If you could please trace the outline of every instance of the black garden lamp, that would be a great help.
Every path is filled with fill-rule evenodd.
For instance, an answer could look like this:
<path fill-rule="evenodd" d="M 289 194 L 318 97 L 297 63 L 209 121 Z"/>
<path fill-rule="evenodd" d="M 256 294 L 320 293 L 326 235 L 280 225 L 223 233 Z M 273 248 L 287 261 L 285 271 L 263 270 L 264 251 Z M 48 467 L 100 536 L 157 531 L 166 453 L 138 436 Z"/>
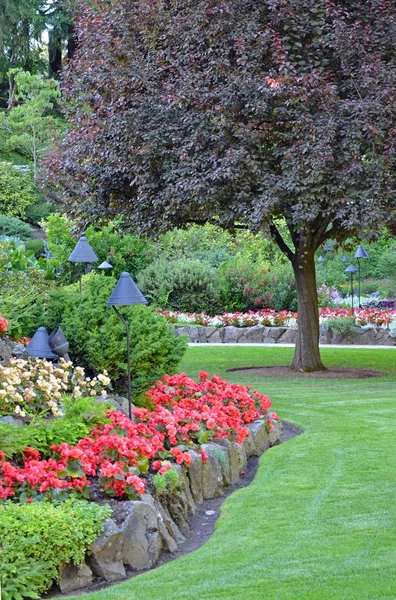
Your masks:
<path fill-rule="evenodd" d="M 348 262 L 349 260 L 346 254 L 344 254 L 342 258 L 343 263 L 344 262 Z"/>
<path fill-rule="evenodd" d="M 47 359 L 54 360 L 60 357 L 52 351 L 49 345 L 49 335 L 45 327 L 39 327 L 26 347 L 26 351 L 29 357 Z"/>
<path fill-rule="evenodd" d="M 369 259 L 370 257 L 367 251 L 366 252 L 360 244 L 354 256 L 358 261 L 358 298 L 359 308 L 361 308 L 360 295 L 361 297 L 361 270 L 360 259 Z"/>
<path fill-rule="evenodd" d="M 344 272 L 350 274 L 351 289 L 352 307 L 352 315 L 354 314 L 353 297 L 353 276 L 358 270 L 355 266 L 351 264 L 346 268 Z"/>
<path fill-rule="evenodd" d="M 324 260 L 323 256 L 319 256 L 318 260 L 316 261 L 321 264 L 325 261 Z"/>
<path fill-rule="evenodd" d="M 102 262 L 97 268 L 103 270 L 108 270 L 113 268 L 113 266 L 106 260 Z"/>
<path fill-rule="evenodd" d="M 70 358 L 68 353 L 69 349 L 69 344 L 60 326 L 57 326 L 48 337 L 48 344 L 50 348 L 58 357 L 58 358 L 62 358 L 68 362 L 70 362 Z"/>
<path fill-rule="evenodd" d="M 118 310 L 116 306 L 126 306 L 138 304 L 147 304 L 147 301 L 133 280 L 128 272 L 123 272 L 114 288 L 110 297 L 106 303 L 107 306 L 112 306 L 118 316 L 123 323 L 126 329 L 127 347 L 128 379 L 128 410 L 129 418 L 131 418 L 131 379 L 130 356 L 130 340 L 129 327 L 127 321 Z"/>
<path fill-rule="evenodd" d="M 98 258 L 87 240 L 86 236 L 82 236 L 75 247 L 68 259 L 69 262 L 82 263 L 90 263 L 97 262 Z M 80 273 L 80 294 L 82 291 L 82 273 Z"/>

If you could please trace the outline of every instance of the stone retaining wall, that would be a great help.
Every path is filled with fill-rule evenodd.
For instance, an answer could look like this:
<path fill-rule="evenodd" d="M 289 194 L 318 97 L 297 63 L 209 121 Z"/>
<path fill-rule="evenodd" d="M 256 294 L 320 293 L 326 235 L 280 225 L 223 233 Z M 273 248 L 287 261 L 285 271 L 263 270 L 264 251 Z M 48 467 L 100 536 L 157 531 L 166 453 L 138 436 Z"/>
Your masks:
<path fill-rule="evenodd" d="M 298 329 L 286 327 L 267 327 L 260 325 L 251 327 L 236 327 L 232 326 L 218 327 L 174 326 L 172 328 L 176 336 L 188 335 L 191 342 L 200 343 L 260 343 L 267 344 L 286 343 L 295 344 Z M 375 345 L 385 345 L 392 346 L 396 345 L 396 338 L 391 337 L 388 331 L 380 327 L 368 329 L 356 326 L 353 333 L 342 334 L 333 329 L 328 328 L 325 324 L 320 327 L 320 343 L 325 344 Z"/>
<path fill-rule="evenodd" d="M 96 577 L 108 582 L 120 581 L 127 577 L 127 570 L 137 572 L 153 568 L 158 562 L 162 552 L 174 553 L 189 533 L 189 521 L 196 511 L 198 505 L 207 500 L 224 495 L 224 488 L 238 482 L 240 474 L 246 467 L 248 459 L 253 456 L 257 456 L 281 440 L 281 424 L 277 421 L 269 434 L 264 421 L 258 420 L 248 426 L 249 434 L 241 446 L 226 439 L 218 440 L 202 445 L 208 457 L 207 461 L 203 463 L 201 453 L 191 452 L 193 459 L 188 467 L 177 465 L 175 467 L 181 477 L 182 486 L 177 492 L 152 495 L 144 494 L 141 501 L 127 501 L 117 503 L 117 513 L 113 519 L 106 519 L 104 532 L 93 545 L 85 563 L 79 569 L 71 564 L 61 564 L 59 571 L 59 586 L 61 591 L 68 594 L 80 588 L 90 586 Z"/>

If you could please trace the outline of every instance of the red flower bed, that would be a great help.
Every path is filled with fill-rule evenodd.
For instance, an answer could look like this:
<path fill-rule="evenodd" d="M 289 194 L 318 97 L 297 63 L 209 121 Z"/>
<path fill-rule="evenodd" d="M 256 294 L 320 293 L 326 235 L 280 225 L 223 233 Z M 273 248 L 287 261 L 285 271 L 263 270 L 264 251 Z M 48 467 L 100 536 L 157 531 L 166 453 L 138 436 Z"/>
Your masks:
<path fill-rule="evenodd" d="M 26 448 L 23 466 L 15 466 L 5 460 L 4 454 L 0 453 L 0 500 L 23 494 L 26 499 L 38 494 L 56 495 L 55 490 L 74 490 L 81 492 L 90 485 L 92 477 L 98 477 L 102 489 L 111 496 L 134 498 L 145 491 L 145 476 L 153 459 L 152 468 L 161 472 L 169 468 L 163 461 L 169 460 L 188 465 L 193 460 L 187 449 L 195 448 L 212 439 L 225 438 L 241 443 L 249 433 L 246 425 L 259 418 L 266 419 L 269 428 L 273 428 L 273 420 L 279 419 L 275 413 L 268 413 L 271 403 L 268 397 L 252 391 L 247 387 L 228 383 L 216 375 L 209 379 L 208 373 L 200 372 L 200 382 L 195 382 L 184 374 L 165 377 L 149 390 L 148 399 L 154 410 L 139 408 L 133 411 L 134 417 L 132 421 L 121 412 L 109 411 L 110 422 L 94 429 L 89 436 L 81 440 L 74 447 L 64 443 L 59 446 L 52 446 L 53 458 L 42 460 L 38 451 Z M 206 454 L 201 450 L 204 461 Z"/>

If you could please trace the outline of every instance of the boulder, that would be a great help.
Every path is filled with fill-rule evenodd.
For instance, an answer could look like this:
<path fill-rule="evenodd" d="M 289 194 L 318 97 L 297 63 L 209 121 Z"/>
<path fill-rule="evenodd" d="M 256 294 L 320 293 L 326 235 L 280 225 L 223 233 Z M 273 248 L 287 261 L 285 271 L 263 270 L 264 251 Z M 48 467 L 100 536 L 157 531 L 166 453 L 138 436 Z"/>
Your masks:
<path fill-rule="evenodd" d="M 208 459 L 207 461 L 203 463 L 203 496 L 205 500 L 214 498 L 223 495 L 223 473 L 221 464 L 219 458 L 219 449 L 218 445 L 212 443 L 202 444 L 202 449 L 206 452 Z"/>
<path fill-rule="evenodd" d="M 212 343 L 222 343 L 223 341 L 224 329 L 223 327 L 207 327 L 205 328 L 206 334 L 206 341 Z"/>
<path fill-rule="evenodd" d="M 177 472 L 181 480 L 182 484 L 181 488 L 176 491 L 182 497 L 184 501 L 187 505 L 187 517 L 192 516 L 196 513 L 196 508 L 190 488 L 189 484 L 189 480 L 185 468 L 178 464 L 174 464 L 172 468 Z"/>
<path fill-rule="evenodd" d="M 162 515 L 163 510 L 159 509 L 158 504 L 152 496 L 148 494 L 143 494 L 141 500 L 151 505 L 157 513 L 158 519 L 158 523 L 159 531 L 161 536 L 163 549 L 166 551 L 173 553 L 177 550 L 178 546 L 175 540 L 167 528 Z"/>
<path fill-rule="evenodd" d="M 170 537 L 174 539 L 176 544 L 179 544 L 185 541 L 185 538 L 178 527 L 175 522 L 172 518 L 166 506 L 163 505 L 160 498 L 155 498 L 154 501 L 157 512 L 160 516 L 163 523 Z"/>
<path fill-rule="evenodd" d="M 186 497 L 184 493 L 162 493 L 160 497 L 161 504 L 165 507 L 180 531 L 185 536 L 187 536 L 190 530 L 188 522 L 188 505 Z"/>
<path fill-rule="evenodd" d="M 1 417 L 0 420 L 0 424 L 6 424 L 17 427 L 22 426 L 25 424 L 23 420 L 16 417 L 10 416 L 12 415 L 6 415 L 8 416 Z"/>
<path fill-rule="evenodd" d="M 267 430 L 265 421 L 261 420 L 257 420 L 252 423 L 248 425 L 249 432 L 253 439 L 255 447 L 255 455 L 258 456 L 263 452 L 270 447 L 270 438 Z"/>
<path fill-rule="evenodd" d="M 231 485 L 235 483 L 239 480 L 240 470 L 239 468 L 240 464 L 238 445 L 234 443 L 227 439 L 218 439 L 214 440 L 215 444 L 220 446 L 227 454 L 227 465 L 220 460 L 222 468 L 223 476 L 223 481 L 225 486 Z"/>
<path fill-rule="evenodd" d="M 203 466 L 202 457 L 200 453 L 189 450 L 190 455 L 192 456 L 192 460 L 191 464 L 187 468 L 187 475 L 189 480 L 189 484 L 192 496 L 196 504 L 201 504 L 203 501 Z"/>
<path fill-rule="evenodd" d="M 91 585 L 93 580 L 93 575 L 91 569 L 84 563 L 82 566 L 78 567 L 71 563 L 66 563 L 62 561 L 59 566 L 59 587 L 62 593 L 66 594 L 84 587 Z"/>
<path fill-rule="evenodd" d="M 247 459 L 256 454 L 256 448 L 253 437 L 250 431 L 249 430 L 249 435 L 244 439 L 243 446 L 244 446 Z"/>
<path fill-rule="evenodd" d="M 127 515 L 122 525 L 123 549 L 122 556 L 123 564 L 130 566 L 133 570 L 139 571 L 151 568 L 156 565 L 161 551 L 161 538 L 159 530 L 157 511 L 149 503 L 141 501 L 130 501 L 123 504 Z"/>
<path fill-rule="evenodd" d="M 297 331 L 296 329 L 286 328 L 282 328 L 283 332 L 281 336 L 278 341 L 282 343 L 288 343 L 292 344 L 296 343 L 297 335 Z"/>
<path fill-rule="evenodd" d="M 122 547 L 123 541 L 123 535 L 121 530 L 112 519 L 106 519 L 103 533 L 97 539 L 91 548 L 91 553 L 88 559 L 88 563 L 93 572 L 107 581 L 114 582 L 125 578 L 126 574 L 124 566 L 122 562 L 123 551 Z"/>
<path fill-rule="evenodd" d="M 262 343 L 264 336 L 264 331 L 265 329 L 263 325 L 258 325 L 250 327 L 244 328 L 242 330 L 241 340 L 245 343 Z"/>
<path fill-rule="evenodd" d="M 0 338 L 0 364 L 3 366 L 8 366 L 10 358 L 11 358 L 12 354 L 12 348 L 10 343 L 6 340 L 1 340 Z"/>
<path fill-rule="evenodd" d="M 226 326 L 222 329 L 224 329 L 223 338 L 223 342 L 226 343 L 237 343 L 242 336 L 243 334 L 243 328 L 240 328 L 232 326 Z"/>
<path fill-rule="evenodd" d="M 273 429 L 268 433 L 270 445 L 271 447 L 280 443 L 281 442 L 282 432 L 282 423 L 279 421 L 274 421 L 273 424 Z"/>

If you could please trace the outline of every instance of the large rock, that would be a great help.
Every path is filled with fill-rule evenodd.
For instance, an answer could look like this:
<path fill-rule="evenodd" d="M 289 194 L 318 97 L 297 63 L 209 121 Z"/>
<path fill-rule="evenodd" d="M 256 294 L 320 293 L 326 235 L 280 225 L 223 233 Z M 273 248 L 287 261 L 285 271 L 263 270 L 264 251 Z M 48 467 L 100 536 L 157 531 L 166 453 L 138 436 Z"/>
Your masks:
<path fill-rule="evenodd" d="M 152 496 L 148 494 L 144 494 L 141 500 L 149 504 L 156 510 L 158 518 L 158 524 L 159 530 L 161 537 L 163 550 L 172 553 L 176 551 L 178 547 L 176 542 L 170 530 L 168 530 L 163 517 L 163 513 L 164 511 L 162 507 Z"/>
<path fill-rule="evenodd" d="M 247 426 L 252 437 L 254 442 L 255 450 L 254 455 L 258 456 L 270 447 L 270 438 L 267 429 L 266 424 L 264 420 L 257 420 Z"/>
<path fill-rule="evenodd" d="M 186 497 L 184 493 L 161 493 L 160 498 L 161 504 L 165 507 L 180 531 L 185 536 L 187 536 L 190 530 L 188 522 L 188 505 Z"/>
<path fill-rule="evenodd" d="M 10 358 L 11 358 L 12 354 L 12 348 L 11 343 L 6 340 L 1 340 L 0 338 L 0 364 L 3 366 L 8 366 Z"/>
<path fill-rule="evenodd" d="M 214 498 L 223 495 L 223 473 L 221 464 L 219 458 L 219 447 L 215 444 L 212 443 L 202 444 L 202 449 L 206 452 L 208 459 L 207 461 L 203 463 L 203 496 L 205 500 Z"/>
<path fill-rule="evenodd" d="M 62 561 L 59 566 L 59 587 L 62 593 L 66 594 L 84 587 L 91 585 L 93 580 L 92 570 L 84 563 L 80 568 L 71 563 L 66 563 Z"/>
<path fill-rule="evenodd" d="M 249 430 L 249 435 L 245 437 L 243 444 L 245 451 L 247 459 L 256 454 L 256 448 L 253 437 L 250 431 Z"/>
<path fill-rule="evenodd" d="M 239 340 L 243 335 L 243 328 L 239 328 L 234 326 L 226 326 L 222 329 L 224 329 L 223 340 L 224 343 L 235 343 L 239 342 Z"/>
<path fill-rule="evenodd" d="M 201 504 L 203 501 L 203 466 L 202 457 L 200 453 L 189 450 L 190 455 L 192 456 L 192 460 L 191 464 L 187 467 L 187 475 L 189 479 L 189 483 L 192 496 L 196 504 Z"/>
<path fill-rule="evenodd" d="M 190 489 L 188 476 L 187 475 L 187 471 L 181 465 L 175 464 L 172 468 L 177 472 L 180 478 L 181 482 L 181 488 L 177 492 L 183 499 L 187 506 L 187 517 L 195 514 L 196 510 L 196 506 Z"/>
<path fill-rule="evenodd" d="M 151 568 L 156 565 L 161 551 L 161 538 L 159 530 L 157 511 L 151 505 L 146 502 L 140 501 L 131 501 L 124 504 L 127 515 L 125 520 L 122 525 L 123 547 L 123 563 L 129 566 L 134 570 L 139 571 Z"/>
<path fill-rule="evenodd" d="M 270 445 L 271 447 L 280 443 L 281 442 L 282 432 L 282 423 L 279 421 L 274 421 L 273 424 L 273 428 L 270 430 L 269 435 L 269 439 Z"/>
<path fill-rule="evenodd" d="M 171 516 L 166 506 L 163 505 L 160 498 L 155 498 L 154 501 L 157 512 L 160 516 L 163 523 L 170 537 L 175 540 L 176 544 L 184 543 L 185 539 L 179 528 Z M 168 546 L 168 550 L 171 551 L 170 549 Z M 171 543 L 170 546 L 174 546 Z"/>
<path fill-rule="evenodd" d="M 245 343 L 262 343 L 264 336 L 264 331 L 265 329 L 263 325 L 258 325 L 242 329 L 242 333 L 241 340 Z"/>
<path fill-rule="evenodd" d="M 123 553 L 123 535 L 121 530 L 112 519 L 106 519 L 103 533 L 97 539 L 91 548 L 91 554 L 88 559 L 88 563 L 93 572 L 107 581 L 113 582 L 126 578 L 126 572 L 122 561 Z"/>
<path fill-rule="evenodd" d="M 227 439 L 218 439 L 214 440 L 215 444 L 221 446 L 227 454 L 227 464 L 221 462 L 223 477 L 224 485 L 228 486 L 234 484 L 239 480 L 240 470 L 240 452 L 237 444 L 234 443 Z"/>
<path fill-rule="evenodd" d="M 6 415 L 6 416 L 0 418 L 0 424 L 7 424 L 15 427 L 19 427 L 25 425 L 25 422 L 21 419 L 14 417 L 10 415 Z"/>

